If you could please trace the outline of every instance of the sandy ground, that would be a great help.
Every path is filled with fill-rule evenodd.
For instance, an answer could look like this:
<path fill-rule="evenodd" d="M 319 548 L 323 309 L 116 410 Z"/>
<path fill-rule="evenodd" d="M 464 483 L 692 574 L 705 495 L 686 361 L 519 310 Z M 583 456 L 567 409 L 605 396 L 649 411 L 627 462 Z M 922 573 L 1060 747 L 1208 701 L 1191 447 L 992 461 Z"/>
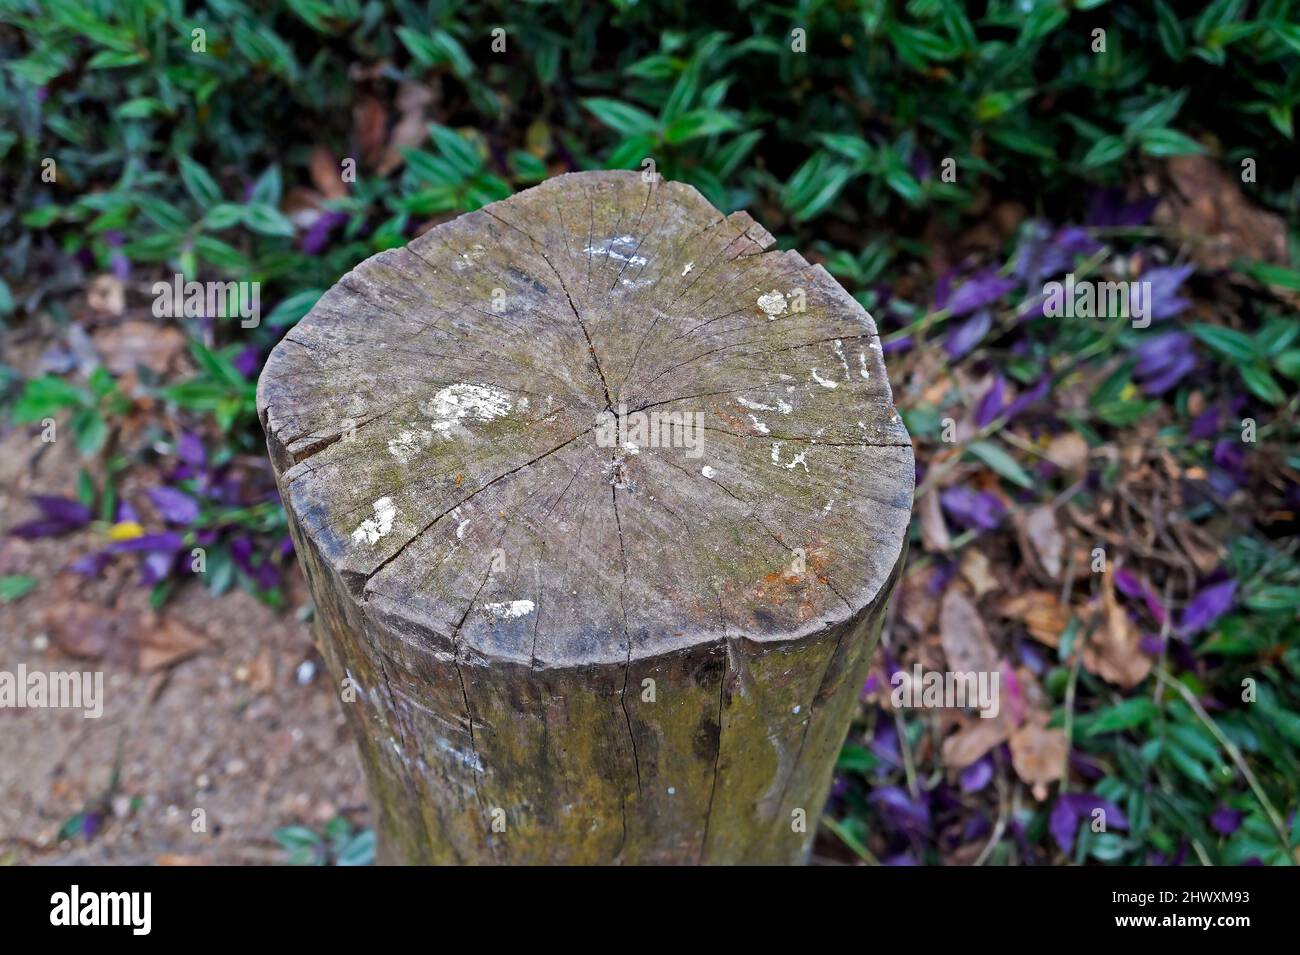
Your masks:
<path fill-rule="evenodd" d="M 8 535 L 9 528 L 36 515 L 26 496 L 33 493 L 72 495 L 79 463 L 70 439 L 45 445 L 21 427 L 0 436 L 0 573 L 37 576 L 38 586 L 19 601 L 0 605 L 0 671 L 98 671 L 104 673 L 104 714 L 96 720 L 69 709 L 0 708 L 0 863 L 275 863 L 286 857 L 270 836 L 276 828 L 297 823 L 318 829 L 337 815 L 368 825 L 364 786 L 355 750 L 299 610 L 308 599 L 297 568 L 291 573 L 287 609 L 278 612 L 238 589 L 216 599 L 198 584 L 186 584 L 156 615 L 148 609 L 148 591 L 135 581 L 132 557 L 122 558 L 103 580 L 90 580 L 62 569 L 101 542 L 90 532 L 28 542 Z M 65 822 L 82 812 L 99 812 L 99 832 L 60 839 Z M 195 810 L 202 809 L 207 831 L 195 832 Z M 178 662 L 157 662 L 186 653 Z"/>

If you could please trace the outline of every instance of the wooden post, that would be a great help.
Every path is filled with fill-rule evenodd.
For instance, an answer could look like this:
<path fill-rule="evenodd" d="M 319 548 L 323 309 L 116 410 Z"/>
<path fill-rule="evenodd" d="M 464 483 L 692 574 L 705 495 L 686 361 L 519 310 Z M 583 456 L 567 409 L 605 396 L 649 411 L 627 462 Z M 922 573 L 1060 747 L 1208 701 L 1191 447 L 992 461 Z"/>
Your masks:
<path fill-rule="evenodd" d="M 724 217 L 691 187 L 627 171 L 562 175 L 368 259 L 337 283 L 271 353 L 258 388 L 258 406 L 299 556 L 315 599 L 319 644 L 361 749 L 374 805 L 382 863 L 794 863 L 806 859 L 903 554 L 915 480 L 911 442 L 894 409 L 873 320 L 826 272 L 795 253 L 770 250 L 775 240 L 743 211 Z"/>

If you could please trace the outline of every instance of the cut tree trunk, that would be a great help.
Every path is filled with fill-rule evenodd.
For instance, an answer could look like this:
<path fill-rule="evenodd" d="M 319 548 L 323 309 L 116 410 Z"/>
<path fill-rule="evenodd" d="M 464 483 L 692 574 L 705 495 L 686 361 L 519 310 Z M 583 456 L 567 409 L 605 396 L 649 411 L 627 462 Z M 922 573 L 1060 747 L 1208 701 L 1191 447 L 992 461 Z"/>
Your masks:
<path fill-rule="evenodd" d="M 566 175 L 432 229 L 403 248 L 376 254 L 340 280 L 272 352 L 259 384 L 258 407 L 296 546 L 316 604 L 317 640 L 361 750 L 374 805 L 381 863 L 785 863 L 805 861 L 901 563 L 915 483 L 911 442 L 894 408 L 873 320 L 824 270 L 795 253 L 770 250 L 774 239 L 742 211 L 723 217 L 691 187 L 623 171 Z"/>

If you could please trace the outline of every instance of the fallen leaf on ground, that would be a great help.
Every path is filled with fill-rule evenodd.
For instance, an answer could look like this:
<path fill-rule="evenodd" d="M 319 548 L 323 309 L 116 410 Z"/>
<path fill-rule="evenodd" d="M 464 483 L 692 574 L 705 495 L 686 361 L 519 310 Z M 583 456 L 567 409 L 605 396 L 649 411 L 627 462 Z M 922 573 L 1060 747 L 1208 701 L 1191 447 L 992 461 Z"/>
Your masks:
<path fill-rule="evenodd" d="M 941 641 L 949 669 L 961 673 L 991 673 L 997 668 L 997 654 L 977 609 L 971 600 L 957 587 L 953 586 L 948 589 L 943 598 L 939 620 Z"/>
<path fill-rule="evenodd" d="M 154 617 L 152 626 L 145 625 L 140 628 L 138 668 L 146 672 L 160 669 L 174 665 L 198 653 L 207 647 L 208 642 L 202 635 L 173 619 L 161 619 Z"/>
<path fill-rule="evenodd" d="M 1002 585 L 992 573 L 990 561 L 982 552 L 973 548 L 968 548 L 964 551 L 960 567 L 961 576 L 971 585 L 977 598 L 981 598 L 989 592 L 1000 589 Z"/>
<path fill-rule="evenodd" d="M 922 543 L 924 550 L 934 553 L 943 553 L 949 550 L 952 543 L 940 505 L 938 494 L 932 490 L 923 495 L 918 503 Z"/>
<path fill-rule="evenodd" d="M 1070 431 L 1054 437 L 1048 444 L 1045 452 L 1047 459 L 1067 473 L 1079 475 L 1086 471 L 1090 450 L 1086 440 L 1076 432 Z"/>
<path fill-rule="evenodd" d="M 945 766 L 960 771 L 975 762 L 996 746 L 1007 740 L 1011 725 L 1000 716 L 994 719 L 985 719 L 977 716 L 967 720 L 961 728 L 944 739 L 941 746 L 941 756 Z"/>
<path fill-rule="evenodd" d="M 939 602 L 931 587 L 933 568 L 905 576 L 899 590 L 898 611 L 904 622 L 919 635 L 926 633 L 934 626 L 938 618 Z"/>
<path fill-rule="evenodd" d="M 1165 169 L 1175 188 L 1160 190 L 1163 197 L 1152 218 L 1156 225 L 1175 229 L 1208 241 L 1187 243 L 1192 258 L 1208 269 L 1227 268 L 1235 259 L 1243 258 L 1275 263 L 1287 263 L 1285 222 L 1282 217 L 1252 204 L 1243 193 L 1239 179 L 1229 173 L 1213 158 L 1201 154 L 1169 158 Z"/>
<path fill-rule="evenodd" d="M 116 376 L 134 373 L 141 365 L 163 378 L 176 369 L 180 359 L 187 351 L 187 340 L 183 332 L 177 327 L 139 320 L 128 320 L 116 325 L 97 329 L 92 336 L 95 347 L 103 357 L 106 368 Z"/>
<path fill-rule="evenodd" d="M 1101 617 L 1097 626 L 1084 644 L 1082 660 L 1084 668 L 1110 682 L 1129 690 L 1146 678 L 1153 666 L 1152 660 L 1141 650 L 1138 630 L 1116 598 L 1112 571 L 1108 569 L 1103 579 Z"/>
<path fill-rule="evenodd" d="M 1030 786 L 1036 799 L 1042 801 L 1047 798 L 1049 784 L 1061 779 L 1068 747 L 1064 732 L 1060 729 L 1050 729 L 1041 724 L 1046 714 L 1042 714 L 1037 721 L 1027 722 L 1010 734 L 1009 742 L 1013 766 L 1020 779 Z"/>
<path fill-rule="evenodd" d="M 997 608 L 1001 615 L 1018 621 L 1024 624 L 1032 637 L 1053 648 L 1059 646 L 1060 636 L 1069 623 L 1070 613 L 1068 606 L 1061 605 L 1056 593 L 1045 590 L 1031 590 L 1006 598 Z"/>
<path fill-rule="evenodd" d="M 327 199 L 341 199 L 347 197 L 348 191 L 342 179 L 342 167 L 340 161 L 325 147 L 318 145 L 311 150 L 308 162 L 308 169 L 312 182 L 320 193 Z"/>
<path fill-rule="evenodd" d="M 86 295 L 88 304 L 94 311 L 115 316 L 121 316 L 125 309 L 125 284 L 114 275 L 105 274 L 94 277 L 89 284 Z"/>
<path fill-rule="evenodd" d="M 1036 562 L 1046 576 L 1051 580 L 1059 580 L 1063 567 L 1063 557 L 1065 550 L 1065 540 L 1058 523 L 1054 507 L 1048 503 L 1026 512 L 1018 512 L 1015 519 L 1022 546 Z"/>

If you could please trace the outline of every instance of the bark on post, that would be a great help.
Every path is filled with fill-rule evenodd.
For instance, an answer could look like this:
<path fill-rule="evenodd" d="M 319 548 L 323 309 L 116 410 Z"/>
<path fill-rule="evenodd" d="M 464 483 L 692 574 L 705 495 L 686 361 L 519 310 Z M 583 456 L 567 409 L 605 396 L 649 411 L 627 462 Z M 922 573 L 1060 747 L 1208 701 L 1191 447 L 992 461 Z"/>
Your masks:
<path fill-rule="evenodd" d="M 902 558 L 914 483 L 911 441 L 894 410 L 873 320 L 821 267 L 772 248 L 773 238 L 742 211 L 723 217 L 691 187 L 626 172 L 569 174 L 433 229 L 406 246 L 371 257 L 343 278 L 272 352 L 259 384 L 258 405 L 296 545 L 317 606 L 317 639 L 363 754 L 375 811 L 382 863 L 790 863 L 805 860 Z"/>

